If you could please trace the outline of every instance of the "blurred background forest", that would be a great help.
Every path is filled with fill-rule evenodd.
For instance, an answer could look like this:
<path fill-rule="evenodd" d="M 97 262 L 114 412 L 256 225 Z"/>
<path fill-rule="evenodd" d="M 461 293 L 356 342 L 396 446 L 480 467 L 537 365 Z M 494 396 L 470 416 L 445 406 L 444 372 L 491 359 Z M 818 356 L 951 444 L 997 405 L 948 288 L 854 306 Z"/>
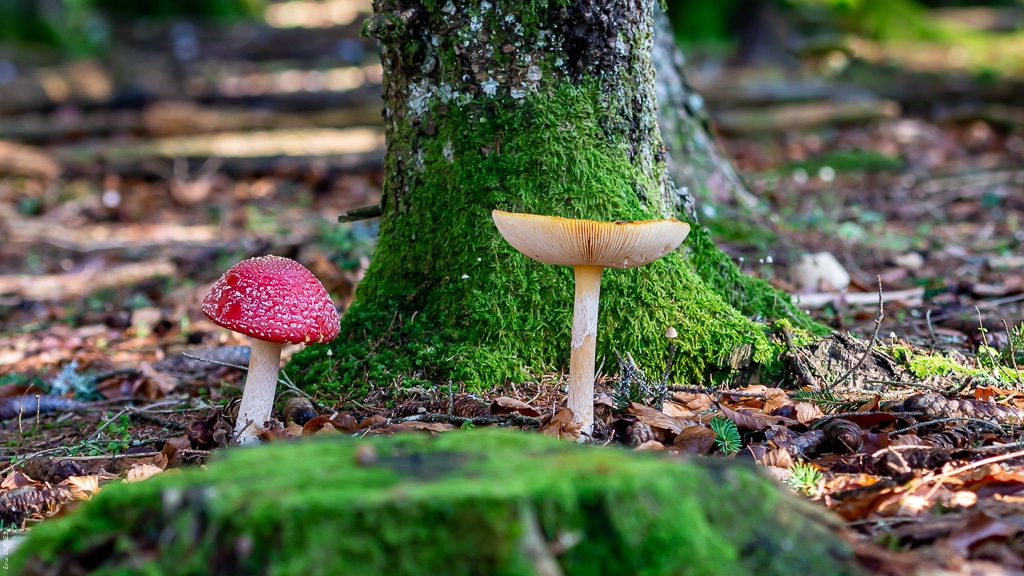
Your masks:
<path fill-rule="evenodd" d="M 0 352 L 0 376 L 14 382 L 45 382 L 64 361 L 118 363 L 117 357 L 86 354 L 96 343 L 141 346 L 158 357 L 223 336 L 198 313 L 197 300 L 219 273 L 241 258 L 270 252 L 295 257 L 315 270 L 344 309 L 372 255 L 384 149 L 380 96 L 381 71 L 375 44 L 359 34 L 370 0 L 39 0 L 0 0 L 0 231 L 8 241 L 0 245 L 0 331 L 15 336 Z M 893 295 L 886 327 L 913 337 L 945 336 L 965 343 L 979 338 L 975 303 L 995 299 L 988 338 L 1009 338 L 998 318 L 1019 319 L 1024 209 L 1024 3 L 911 0 L 670 0 L 666 7 L 685 57 L 686 80 L 696 90 L 687 107 L 703 119 L 747 187 L 738 194 L 712 182 L 696 191 L 702 222 L 744 269 L 799 297 L 812 314 L 840 329 L 871 326 L 878 276 Z M 811 253 L 831 253 L 846 272 L 823 282 L 797 279 L 792 270 Z"/>

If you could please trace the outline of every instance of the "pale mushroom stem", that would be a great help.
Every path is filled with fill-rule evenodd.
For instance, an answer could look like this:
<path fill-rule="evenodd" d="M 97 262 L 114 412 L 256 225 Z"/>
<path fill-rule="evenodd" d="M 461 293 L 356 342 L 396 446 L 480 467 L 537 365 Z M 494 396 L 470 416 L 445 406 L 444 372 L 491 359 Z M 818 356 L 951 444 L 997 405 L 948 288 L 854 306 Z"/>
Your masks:
<path fill-rule="evenodd" d="M 573 413 L 575 423 L 581 426 L 581 439 L 591 435 L 594 421 L 594 391 L 596 342 L 601 278 L 603 267 L 590 265 L 578 265 L 574 267 L 575 279 L 575 299 L 571 349 L 568 397 L 567 405 Z"/>
<path fill-rule="evenodd" d="M 250 444 L 258 442 L 257 427 L 263 425 L 270 417 L 274 401 L 281 354 L 282 344 L 252 338 L 250 360 L 242 398 L 240 403 L 234 432 L 236 444 Z"/>

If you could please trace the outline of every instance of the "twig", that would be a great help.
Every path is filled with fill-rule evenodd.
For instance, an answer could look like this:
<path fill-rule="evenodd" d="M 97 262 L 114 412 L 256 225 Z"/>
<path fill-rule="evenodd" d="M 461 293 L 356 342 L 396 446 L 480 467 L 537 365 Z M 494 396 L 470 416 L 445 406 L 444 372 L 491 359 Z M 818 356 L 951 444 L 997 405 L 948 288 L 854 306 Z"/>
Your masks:
<path fill-rule="evenodd" d="M 209 450 L 189 449 L 183 449 L 176 450 L 174 457 L 182 461 L 186 462 L 210 456 L 214 452 Z"/>
<path fill-rule="evenodd" d="M 97 439 L 102 431 L 113 422 L 119 419 L 123 415 L 128 413 L 131 409 L 130 407 L 125 407 L 120 411 L 112 417 L 103 422 L 97 429 L 85 442 L 89 442 Z"/>
<path fill-rule="evenodd" d="M 995 308 L 1007 304 L 1024 300 L 1024 293 L 1022 293 L 1002 298 L 979 303 L 974 307 L 984 309 Z M 954 317 L 958 317 L 964 315 L 968 311 L 962 310 L 960 311 L 951 311 L 936 315 L 932 320 L 939 321 Z M 895 325 L 896 327 L 903 328 L 919 324 L 922 320 L 912 320 Z"/>
<path fill-rule="evenodd" d="M 159 426 L 173 430 L 184 430 L 189 427 L 186 425 L 169 419 L 139 411 L 133 410 L 128 413 L 130 418 L 140 420 L 159 425 Z"/>
<path fill-rule="evenodd" d="M 926 320 L 928 331 L 930 335 L 930 350 L 934 351 L 935 347 L 937 343 L 937 339 L 932 325 L 931 316 L 932 310 L 929 308 L 926 312 Z"/>
<path fill-rule="evenodd" d="M 721 386 L 699 387 L 676 385 L 672 385 L 667 387 L 669 391 L 676 392 L 683 392 L 701 394 L 709 394 L 707 395 L 718 393 L 723 390 Z"/>
<path fill-rule="evenodd" d="M 937 482 L 935 486 L 927 493 L 926 499 L 930 499 L 941 486 L 943 480 L 964 472 L 972 470 L 990 464 L 1021 457 L 1024 457 L 1024 449 L 1013 452 L 980 460 L 964 466 L 954 469 L 924 480 L 921 485 L 915 488 L 915 490 L 932 482 Z"/>
<path fill-rule="evenodd" d="M 896 412 L 881 410 L 880 411 L 848 412 L 840 413 L 828 416 L 827 419 L 831 420 L 832 419 L 858 417 L 880 415 L 888 415 L 896 417 L 905 415 L 910 416 L 923 416 L 927 414 L 922 411 Z M 822 424 L 816 422 L 814 426 L 819 426 Z"/>
<path fill-rule="evenodd" d="M 316 400 L 303 390 L 297 387 L 286 372 L 281 371 L 278 380 L 278 382 L 284 390 L 282 390 L 281 394 L 289 392 L 298 396 L 304 397 L 307 399 L 317 407 L 323 409 L 324 405 Z"/>
<path fill-rule="evenodd" d="M 248 366 L 241 365 L 203 357 L 191 354 L 187 352 L 181 353 L 184 357 L 216 365 L 238 369 L 244 371 L 248 371 Z"/>
<path fill-rule="evenodd" d="M 901 434 L 919 428 L 941 423 L 952 422 L 963 422 L 974 423 L 998 430 L 1002 433 L 1002 426 L 988 421 L 975 418 L 965 417 L 948 417 L 919 423 L 900 429 L 892 431 L 888 434 L 892 435 Z"/>
<path fill-rule="evenodd" d="M 944 395 L 950 394 L 949 390 L 939 387 L 930 385 L 923 382 L 913 381 L 887 380 L 866 379 L 862 381 L 866 384 L 878 384 L 884 386 L 883 391 L 888 391 L 887 389 L 891 387 L 910 388 L 917 390 L 924 390 Z"/>
<path fill-rule="evenodd" d="M 277 383 L 283 388 L 282 393 L 289 392 L 306 398 L 322 409 L 323 404 L 318 402 L 310 395 L 295 385 L 288 374 L 284 371 L 280 371 Z M 248 372 L 248 366 L 207 358 L 191 354 L 183 351 L 182 355 L 188 358 L 220 366 L 227 367 Z"/>
<path fill-rule="evenodd" d="M 877 340 L 884 314 L 884 304 L 881 277 L 877 275 L 878 289 L 878 314 L 875 320 L 875 328 L 871 338 L 862 356 L 856 364 L 840 378 L 831 384 L 826 386 L 825 390 L 830 391 L 844 382 L 862 366 L 871 352 L 873 347 Z"/>
<path fill-rule="evenodd" d="M 983 344 L 987 349 L 989 346 L 987 335 L 988 330 L 984 326 L 983 322 L 983 318 L 979 308 L 976 305 L 975 308 L 978 317 L 979 327 L 979 333 L 981 331 Z"/>
<path fill-rule="evenodd" d="M 14 457 L 17 461 L 11 464 L 2 470 L 0 470 L 0 476 L 4 476 L 15 468 L 20 463 L 34 458 L 58 453 L 64 450 L 69 450 L 69 447 L 62 446 L 54 448 L 45 449 L 23 457 Z"/>
<path fill-rule="evenodd" d="M 146 458 L 155 456 L 162 453 L 159 451 L 150 451 L 148 452 L 144 452 L 128 454 L 103 454 L 83 456 L 66 456 L 61 458 L 65 460 L 80 461 L 113 460 L 131 458 Z"/>
<path fill-rule="evenodd" d="M 149 405 L 144 408 L 138 408 L 131 406 L 126 406 L 114 416 L 108 419 L 101 425 L 97 429 L 89 438 L 88 441 L 95 440 L 105 428 L 125 414 L 138 413 L 144 412 L 153 408 L 173 405 L 182 402 L 178 399 L 172 399 L 154 403 Z"/>

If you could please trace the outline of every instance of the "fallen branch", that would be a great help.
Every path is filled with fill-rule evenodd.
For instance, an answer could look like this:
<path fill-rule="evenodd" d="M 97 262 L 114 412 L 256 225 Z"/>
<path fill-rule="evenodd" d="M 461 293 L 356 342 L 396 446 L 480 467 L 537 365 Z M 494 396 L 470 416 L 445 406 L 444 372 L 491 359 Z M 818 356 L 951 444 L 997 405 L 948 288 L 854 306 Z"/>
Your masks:
<path fill-rule="evenodd" d="M 0 174 L 38 178 L 49 180 L 55 179 L 61 173 L 61 165 L 43 150 L 30 146 L 8 142 L 0 141 Z"/>
<path fill-rule="evenodd" d="M 177 267 L 169 260 L 162 260 L 116 265 L 108 267 L 95 267 L 72 273 L 40 275 L 0 275 L 0 295 L 14 295 L 35 301 L 56 300 L 84 296 L 106 288 L 114 288 L 135 284 L 148 279 L 160 277 L 172 277 L 177 275 Z"/>
<path fill-rule="evenodd" d="M 865 100 L 853 101 L 830 101 L 789 104 L 753 109 L 737 109 L 718 112 L 712 115 L 713 123 L 720 131 L 735 134 L 745 134 L 763 132 L 777 132 L 797 130 L 823 125 L 864 122 L 887 118 L 899 117 L 900 108 L 898 103 L 888 100 Z"/>
<path fill-rule="evenodd" d="M 240 159 L 370 154 L 384 149 L 384 134 L 379 128 L 356 128 L 340 129 L 318 128 L 246 132 L 221 132 L 216 134 L 161 138 L 130 143 L 108 142 L 57 148 L 54 153 L 63 162 L 75 164 L 89 164 L 102 160 L 115 164 L 137 162 L 155 158 L 203 158 Z"/>

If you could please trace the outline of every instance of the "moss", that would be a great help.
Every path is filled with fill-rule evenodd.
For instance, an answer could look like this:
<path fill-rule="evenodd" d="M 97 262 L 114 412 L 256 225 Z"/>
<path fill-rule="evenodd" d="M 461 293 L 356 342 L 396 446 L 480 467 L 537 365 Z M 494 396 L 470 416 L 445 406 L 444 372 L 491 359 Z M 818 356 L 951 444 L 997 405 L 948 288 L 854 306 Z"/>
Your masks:
<path fill-rule="evenodd" d="M 541 264 L 520 255 L 499 236 L 489 216 L 492 208 L 608 221 L 662 218 L 659 182 L 629 161 L 628 142 L 611 140 L 600 124 L 605 113 L 598 83 L 575 86 L 566 82 L 543 96 L 530 97 L 509 111 L 450 106 L 434 108 L 437 136 L 424 141 L 422 164 L 431 168 L 413 174 L 410 183 L 418 193 L 392 208 L 402 213 L 402 223 L 383 220 L 377 254 L 353 304 L 342 319 L 342 337 L 330 345 L 330 358 L 323 347 L 312 347 L 295 357 L 289 369 L 296 381 L 331 392 L 359 385 L 385 386 L 413 378 L 437 383 L 452 379 L 477 388 L 529 378 L 567 366 L 573 297 L 572 269 Z M 697 382 L 726 364 L 725 358 L 736 346 L 750 345 L 754 362 L 771 361 L 777 351 L 763 333 L 764 327 L 745 318 L 739 310 L 756 310 L 766 318 L 786 315 L 787 297 L 741 274 L 698 226 L 685 245 L 687 254 L 674 254 L 640 269 L 604 271 L 598 355 L 610 358 L 614 349 L 631 352 L 641 367 L 661 373 L 669 343 L 663 337 L 666 327 L 674 325 L 680 335 L 674 378 Z"/>
<path fill-rule="evenodd" d="M 554 560 L 563 574 L 711 575 L 716 574 L 857 574 L 849 548 L 834 533 L 827 513 L 785 491 L 750 467 L 710 460 L 679 462 L 611 449 L 579 446 L 532 434 L 480 430 L 447 433 L 435 438 L 417 435 L 358 440 L 311 441 L 229 451 L 226 460 L 178 474 L 165 474 L 137 484 L 108 485 L 78 511 L 35 527 L 10 561 L 13 572 L 25 575 L 62 573 L 123 574 L 383 574 L 522 575 L 539 574 L 537 555 Z"/>
<path fill-rule="evenodd" d="M 998 354 L 993 350 L 980 350 L 978 354 L 986 354 L 985 358 L 979 357 L 978 362 L 981 366 L 969 366 L 952 357 L 940 354 L 920 354 L 905 346 L 895 346 L 892 351 L 894 358 L 904 364 L 915 377 L 923 379 L 935 376 L 949 376 L 953 375 L 968 376 L 999 382 L 1003 384 L 1016 384 L 1022 376 L 1019 371 L 1010 366 L 998 364 Z"/>
<path fill-rule="evenodd" d="M 369 388 L 420 381 L 438 384 L 455 380 L 477 389 L 563 370 L 568 363 L 573 293 L 572 270 L 536 263 L 513 250 L 498 234 L 489 215 L 496 209 L 602 220 L 643 220 L 690 214 L 667 184 L 665 153 L 658 130 L 657 102 L 652 61 L 653 5 L 641 0 L 608 0 L 604 4 L 498 0 L 482 11 L 479 2 L 438 0 L 422 5 L 379 0 L 366 31 L 381 41 L 387 142 L 380 236 L 374 259 L 342 323 L 341 337 L 327 347 L 311 347 L 294 357 L 288 369 L 298 384 L 318 392 L 356 397 Z M 778 352 L 755 319 L 788 317 L 804 323 L 784 295 L 741 273 L 691 218 L 694 229 L 682 252 L 637 270 L 605 271 L 597 352 L 607 360 L 614 350 L 631 353 L 642 369 L 662 373 L 667 355 L 666 327 L 673 326 L 681 336 L 673 372 L 676 381 L 701 382 L 749 362 L 772 363 Z M 694 149 L 694 163 L 706 158 L 710 147 Z"/>
<path fill-rule="evenodd" d="M 864 150 L 852 149 L 830 152 L 810 159 L 788 162 L 770 171 L 768 175 L 788 175 L 798 169 L 802 169 L 811 174 L 815 174 L 824 167 L 829 167 L 839 173 L 858 172 L 870 173 L 905 170 L 906 161 L 901 157 L 883 154 L 872 150 Z"/>

